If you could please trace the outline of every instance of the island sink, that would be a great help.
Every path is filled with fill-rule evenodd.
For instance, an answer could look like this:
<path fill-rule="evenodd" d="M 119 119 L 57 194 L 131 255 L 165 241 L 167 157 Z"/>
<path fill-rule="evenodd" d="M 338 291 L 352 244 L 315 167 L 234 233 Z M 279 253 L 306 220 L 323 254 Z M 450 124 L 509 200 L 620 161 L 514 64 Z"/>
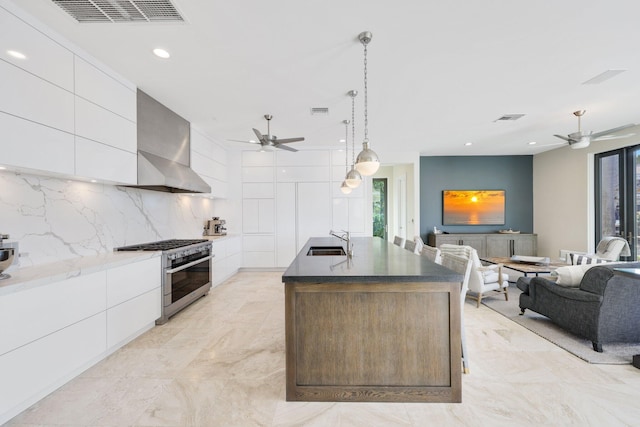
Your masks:
<path fill-rule="evenodd" d="M 344 247 L 338 246 L 311 246 L 307 252 L 307 256 L 342 256 L 346 255 L 346 253 L 343 248 Z"/>

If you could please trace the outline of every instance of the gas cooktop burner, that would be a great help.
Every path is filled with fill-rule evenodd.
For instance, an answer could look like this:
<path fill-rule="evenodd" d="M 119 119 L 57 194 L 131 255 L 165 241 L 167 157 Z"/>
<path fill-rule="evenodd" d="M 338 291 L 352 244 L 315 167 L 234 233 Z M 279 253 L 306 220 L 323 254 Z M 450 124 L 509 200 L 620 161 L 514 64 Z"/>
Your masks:
<path fill-rule="evenodd" d="M 195 244 L 209 241 L 205 239 L 196 239 L 192 240 L 184 239 L 170 239 L 172 240 L 167 240 L 127 246 L 115 248 L 116 251 L 163 251 L 170 250 Z"/>

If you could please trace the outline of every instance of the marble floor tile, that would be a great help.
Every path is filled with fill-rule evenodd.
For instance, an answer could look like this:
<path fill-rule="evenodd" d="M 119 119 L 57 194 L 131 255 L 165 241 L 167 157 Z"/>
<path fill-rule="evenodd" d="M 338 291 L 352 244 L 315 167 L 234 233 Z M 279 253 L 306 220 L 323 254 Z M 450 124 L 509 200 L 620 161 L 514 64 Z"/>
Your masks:
<path fill-rule="evenodd" d="M 78 426 L 195 426 L 215 427 L 292 426 L 350 427 L 427 426 L 640 426 L 640 371 L 630 365 L 592 365 L 576 357 L 484 306 L 477 308 L 472 300 L 465 301 L 464 314 L 471 374 L 463 375 L 463 400 L 461 404 L 290 402 L 285 401 L 284 287 L 279 272 L 245 272 L 234 276 L 161 326 L 155 327 L 31 407 L 6 424 L 11 427 Z"/>

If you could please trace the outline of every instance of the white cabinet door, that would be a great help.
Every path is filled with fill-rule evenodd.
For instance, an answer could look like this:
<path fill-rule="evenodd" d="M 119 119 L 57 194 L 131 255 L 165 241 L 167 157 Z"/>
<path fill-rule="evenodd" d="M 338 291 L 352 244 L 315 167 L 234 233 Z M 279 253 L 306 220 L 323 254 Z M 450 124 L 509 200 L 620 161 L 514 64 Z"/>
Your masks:
<path fill-rule="evenodd" d="M 0 60 L 0 111 L 4 112 L 58 129 L 70 133 L 74 133 L 74 95 L 70 92 L 8 63 Z"/>
<path fill-rule="evenodd" d="M 75 119 L 76 135 L 133 153 L 137 153 L 137 132 L 136 123 L 117 115 L 106 109 L 82 98 L 76 96 Z"/>
<path fill-rule="evenodd" d="M 0 8 L 0 58 L 68 91 L 73 91 L 73 69 L 74 57 L 73 53 L 4 9 Z M 10 50 L 16 51 L 25 55 L 26 59 L 20 59 L 8 54 Z"/>
<path fill-rule="evenodd" d="M 296 196 L 296 189 L 297 185 L 294 183 L 277 183 L 276 208 L 276 216 L 277 220 L 276 227 L 276 265 L 280 267 L 287 267 L 293 260 L 297 254 L 296 235 L 297 226 L 296 225 L 296 211 L 297 207 Z"/>
<path fill-rule="evenodd" d="M 135 90 L 124 85 L 103 71 L 77 56 L 75 58 L 75 94 L 100 106 L 113 113 L 125 118 L 130 121 L 135 123 L 137 118 L 137 94 Z"/>
<path fill-rule="evenodd" d="M 328 236 L 332 226 L 332 210 L 330 184 L 327 181 L 322 183 L 297 183 L 298 227 L 298 248 L 302 248 L 310 237 L 324 236 Z"/>
<path fill-rule="evenodd" d="M 0 161 L 4 164 L 25 168 L 62 174 L 71 175 L 75 174 L 74 151 L 74 135 L 21 118 L 0 112 L 0 125 L 3 135 L 0 139 L 0 150 L 3 154 Z"/>
<path fill-rule="evenodd" d="M 83 177 L 125 184 L 137 184 L 137 154 L 115 148 L 76 136 L 76 175 Z"/>
<path fill-rule="evenodd" d="M 274 199 L 243 199 L 243 233 L 274 233 Z"/>
<path fill-rule="evenodd" d="M 26 290 L 5 295 L 0 300 L 0 330 L 0 354 L 3 354 L 94 315 L 106 309 L 106 276 L 104 272 L 97 272 Z"/>

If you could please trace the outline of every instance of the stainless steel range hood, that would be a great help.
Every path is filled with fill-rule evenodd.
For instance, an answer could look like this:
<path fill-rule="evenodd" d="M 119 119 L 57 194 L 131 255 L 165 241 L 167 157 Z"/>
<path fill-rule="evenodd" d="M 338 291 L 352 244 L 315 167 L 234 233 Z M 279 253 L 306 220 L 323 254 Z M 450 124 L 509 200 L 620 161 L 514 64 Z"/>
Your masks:
<path fill-rule="evenodd" d="M 190 168 L 190 123 L 142 91 L 138 89 L 137 94 L 137 133 L 138 155 L 138 183 L 134 187 L 160 191 L 180 193 L 211 193 L 211 187 Z"/>

